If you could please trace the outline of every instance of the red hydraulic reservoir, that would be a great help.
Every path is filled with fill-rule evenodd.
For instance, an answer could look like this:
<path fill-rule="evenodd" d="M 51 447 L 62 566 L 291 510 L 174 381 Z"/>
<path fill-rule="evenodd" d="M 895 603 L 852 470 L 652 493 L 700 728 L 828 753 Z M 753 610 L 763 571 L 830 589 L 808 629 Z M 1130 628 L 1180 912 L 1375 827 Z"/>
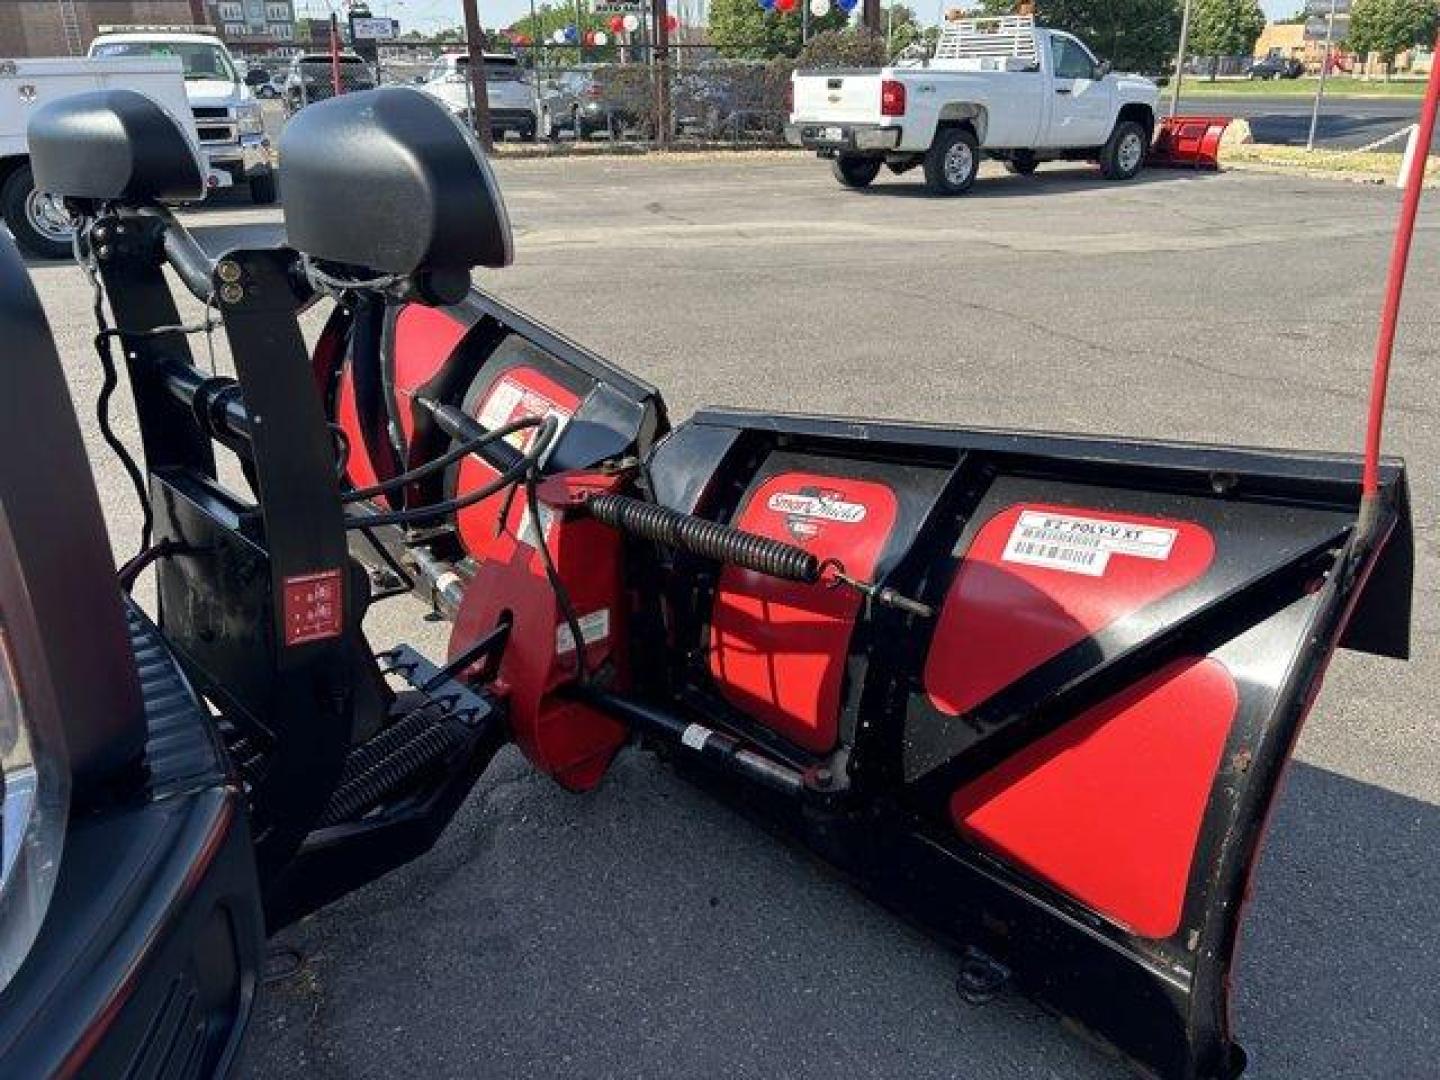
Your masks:
<path fill-rule="evenodd" d="M 836 748 L 844 676 L 850 643 L 862 602 L 853 590 L 795 583 L 727 565 L 720 576 L 710 627 L 710 669 L 723 698 L 792 742 L 817 754 Z M 838 559 L 851 577 L 870 579 L 895 527 L 899 505 L 893 488 L 880 481 L 813 472 L 791 471 L 774 474 L 753 488 L 731 523 L 751 533 L 800 546 L 822 559 Z"/>
<path fill-rule="evenodd" d="M 452 660 L 503 622 L 511 627 L 494 690 L 506 696 L 513 739 L 535 766 L 572 791 L 594 788 L 627 735 L 624 726 L 586 705 L 571 701 L 557 691 L 577 677 L 575 636 L 549 580 L 538 547 L 537 529 L 543 534 L 578 623 L 586 670 L 593 673 L 605 668 L 609 688 L 625 689 L 628 671 L 624 645 L 625 618 L 621 534 L 587 516 L 579 505 L 592 494 L 616 491 L 622 480 L 592 473 L 552 477 L 539 488 L 540 522 L 531 517 L 521 490 L 508 503 L 503 526 L 491 534 L 487 554 L 467 586 L 452 632 L 449 650 Z M 491 498 L 497 523 L 504 495 Z"/>

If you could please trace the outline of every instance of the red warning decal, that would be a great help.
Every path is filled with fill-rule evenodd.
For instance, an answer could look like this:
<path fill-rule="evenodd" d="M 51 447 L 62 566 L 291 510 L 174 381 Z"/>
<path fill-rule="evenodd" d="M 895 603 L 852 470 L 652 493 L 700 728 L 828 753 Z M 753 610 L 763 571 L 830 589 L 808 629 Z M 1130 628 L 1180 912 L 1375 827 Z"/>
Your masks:
<path fill-rule="evenodd" d="M 1036 504 L 1016 504 L 996 514 L 977 531 L 945 598 L 925 667 L 924 686 L 933 707 L 952 716 L 964 713 L 1057 654 L 1154 602 L 1193 583 L 1207 571 L 1215 556 L 1211 533 L 1197 524 L 1120 512 Z"/>
<path fill-rule="evenodd" d="M 728 566 L 721 573 L 712 617 L 710 666 L 723 697 L 795 743 L 819 754 L 836 744 L 845 662 L 861 601 L 853 591 L 788 582 Z M 791 471 L 762 482 L 738 513 L 733 524 L 747 531 L 807 548 L 823 559 L 837 557 L 855 577 L 870 578 L 897 520 L 898 505 L 895 494 L 885 483 Z"/>
<path fill-rule="evenodd" d="M 333 569 L 284 578 L 283 586 L 284 644 L 288 647 L 339 636 L 343 630 L 343 598 L 340 569 Z"/>
<path fill-rule="evenodd" d="M 476 419 L 488 429 L 494 429 L 518 419 L 555 416 L 562 428 L 572 417 L 579 403 L 579 396 L 529 366 L 514 366 L 496 377 L 478 404 Z M 503 507 L 509 505 L 512 510 L 512 523 L 516 528 L 524 512 L 524 500 L 488 499 L 459 512 L 457 522 L 463 543 L 472 556 L 482 559 L 497 535 L 498 519 Z M 498 473 L 485 462 L 472 454 L 461 461 L 458 471 L 456 493 L 461 496 L 492 481 Z M 527 449 L 535 438 L 536 429 L 530 428 L 515 433 L 507 440 L 520 449 Z"/>
<path fill-rule="evenodd" d="M 1088 710 L 953 794 L 949 810 L 960 834 L 1016 864 L 1140 935 L 1156 939 L 1172 936 L 1179 927 L 1193 857 L 1209 795 L 1237 709 L 1237 691 L 1229 670 L 1216 659 L 1191 657 L 1177 660 L 1116 696 Z"/>

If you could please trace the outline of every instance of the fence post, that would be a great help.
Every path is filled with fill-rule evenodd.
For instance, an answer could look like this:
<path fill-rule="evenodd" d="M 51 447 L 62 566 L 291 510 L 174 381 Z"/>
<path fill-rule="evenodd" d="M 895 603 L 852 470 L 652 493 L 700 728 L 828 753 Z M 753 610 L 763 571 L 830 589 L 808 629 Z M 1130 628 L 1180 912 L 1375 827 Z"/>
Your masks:
<path fill-rule="evenodd" d="M 337 14 L 332 12 L 330 23 L 330 51 L 332 86 L 332 96 L 338 97 L 341 93 L 340 62 L 340 37 Z"/>

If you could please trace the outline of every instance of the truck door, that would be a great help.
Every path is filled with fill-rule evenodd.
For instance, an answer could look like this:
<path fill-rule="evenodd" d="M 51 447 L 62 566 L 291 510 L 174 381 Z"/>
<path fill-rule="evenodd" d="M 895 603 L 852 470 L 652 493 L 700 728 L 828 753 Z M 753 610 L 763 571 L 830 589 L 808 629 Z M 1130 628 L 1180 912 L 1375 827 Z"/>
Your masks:
<path fill-rule="evenodd" d="M 1049 36 L 1053 94 L 1048 130 L 1044 134 L 1043 146 L 1065 148 L 1101 146 L 1109 136 L 1112 125 L 1114 86 L 1109 80 L 1098 78 L 1098 63 L 1083 44 L 1069 35 L 1052 32 Z"/>

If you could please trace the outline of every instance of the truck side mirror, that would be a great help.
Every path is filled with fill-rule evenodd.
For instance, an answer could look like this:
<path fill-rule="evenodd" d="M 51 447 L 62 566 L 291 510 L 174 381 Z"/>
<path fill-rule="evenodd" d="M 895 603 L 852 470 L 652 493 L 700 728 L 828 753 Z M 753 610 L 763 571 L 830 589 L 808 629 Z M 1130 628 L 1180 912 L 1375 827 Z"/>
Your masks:
<path fill-rule="evenodd" d="M 1095 67 L 1095 78 L 1097 81 L 1103 79 L 1113 71 L 1113 65 L 1111 61 L 1107 60 L 1098 61 Z"/>

